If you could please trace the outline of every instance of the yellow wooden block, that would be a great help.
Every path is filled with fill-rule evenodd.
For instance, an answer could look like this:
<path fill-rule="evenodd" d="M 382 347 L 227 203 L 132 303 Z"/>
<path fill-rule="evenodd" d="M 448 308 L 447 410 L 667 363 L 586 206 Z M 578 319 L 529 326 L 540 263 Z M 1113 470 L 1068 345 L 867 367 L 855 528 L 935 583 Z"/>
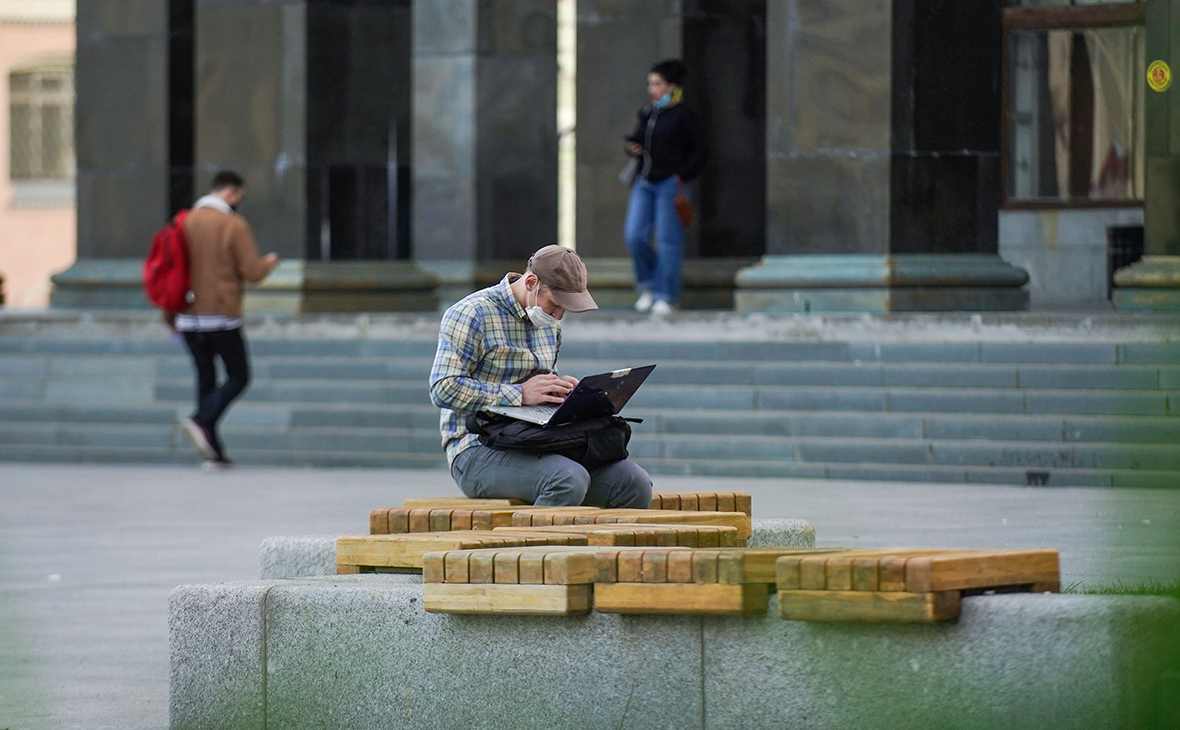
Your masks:
<path fill-rule="evenodd" d="M 764 613 L 767 607 L 769 586 L 765 584 L 736 585 L 685 583 L 597 583 L 594 587 L 594 607 L 597 612 L 624 614 L 721 615 L 746 615 Z"/>
<path fill-rule="evenodd" d="M 563 524 L 622 523 L 645 524 L 724 525 L 736 527 L 740 539 L 747 540 L 751 533 L 751 524 L 750 517 L 744 513 L 708 511 L 607 509 L 598 511 L 591 514 L 560 511 L 545 515 L 544 519 L 556 525 Z M 518 526 L 529 526 L 534 523 L 531 517 L 518 514 L 512 523 Z"/>
<path fill-rule="evenodd" d="M 591 609 L 592 585 L 524 585 L 516 584 L 428 583 L 423 585 L 425 611 L 458 614 L 568 615 L 585 614 Z"/>
<path fill-rule="evenodd" d="M 337 539 L 337 563 L 379 568 L 422 569 L 422 557 L 428 552 L 485 548 L 524 546 L 530 544 L 587 545 L 585 537 L 577 534 L 541 533 L 521 530 L 513 532 L 470 531 L 431 533 L 409 533 L 388 535 L 345 536 Z"/>
<path fill-rule="evenodd" d="M 402 504 L 403 509 L 410 509 L 423 508 L 430 509 L 439 508 L 470 509 L 498 507 L 524 506 L 528 504 L 522 500 L 508 499 L 482 499 L 460 498 L 408 498 Z"/>
<path fill-rule="evenodd" d="M 370 534 L 388 534 L 389 530 L 388 515 L 389 509 L 376 509 L 371 511 L 370 516 Z"/>
<path fill-rule="evenodd" d="M 822 622 L 873 622 L 930 623 L 958 618 L 960 611 L 960 594 L 956 591 L 921 593 L 869 591 L 789 590 L 778 590 L 779 614 L 783 619 Z"/>
<path fill-rule="evenodd" d="M 1057 550 L 975 550 L 913 557 L 907 560 L 905 568 L 906 590 L 914 593 L 931 591 L 985 589 L 1010 586 L 1053 583 L 1059 581 L 1059 564 Z"/>

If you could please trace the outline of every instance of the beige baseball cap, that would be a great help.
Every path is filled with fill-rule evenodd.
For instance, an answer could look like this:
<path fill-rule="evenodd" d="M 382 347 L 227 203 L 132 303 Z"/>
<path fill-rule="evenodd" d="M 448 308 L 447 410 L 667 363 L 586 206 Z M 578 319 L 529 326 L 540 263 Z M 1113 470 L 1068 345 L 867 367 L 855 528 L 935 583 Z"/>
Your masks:
<path fill-rule="evenodd" d="M 587 270 L 581 258 L 573 251 L 558 245 L 549 245 L 540 249 L 529 259 L 528 270 L 536 275 L 542 284 L 549 288 L 555 301 L 564 309 L 571 312 L 584 312 L 598 309 L 597 305 L 587 290 Z"/>

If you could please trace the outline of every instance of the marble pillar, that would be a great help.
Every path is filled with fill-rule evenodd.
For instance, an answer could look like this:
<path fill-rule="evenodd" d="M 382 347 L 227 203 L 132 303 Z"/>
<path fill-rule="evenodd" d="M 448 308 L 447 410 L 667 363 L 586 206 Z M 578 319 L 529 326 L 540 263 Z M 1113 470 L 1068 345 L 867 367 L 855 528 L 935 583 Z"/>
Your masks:
<path fill-rule="evenodd" d="M 171 215 L 169 199 L 169 5 L 167 0 L 88 0 L 77 5 L 76 112 L 78 260 L 70 269 L 55 276 L 51 302 L 53 307 L 146 307 L 137 272 L 154 233 Z"/>
<path fill-rule="evenodd" d="M 988 0 L 941 3 L 934 0 L 769 0 L 767 14 L 767 242 L 762 262 L 737 274 L 736 308 L 751 311 L 1019 309 L 1027 307 L 1026 273 L 1001 261 L 997 253 L 1000 109 L 999 86 L 1001 43 L 999 5 Z"/>
<path fill-rule="evenodd" d="M 519 265 L 534 251 L 557 240 L 556 7 L 554 0 L 520 0 L 494 3 L 481 0 L 433 0 L 413 3 L 413 82 L 412 159 L 414 258 L 420 266 L 439 275 L 445 284 L 440 294 L 441 304 L 504 274 L 502 261 Z"/>
<path fill-rule="evenodd" d="M 1180 174 L 1180 95 L 1175 82 L 1162 92 L 1146 89 L 1146 122 L 1144 232 L 1144 255 L 1139 261 L 1116 272 L 1112 300 L 1116 309 L 1132 311 L 1180 311 Z M 1157 60 L 1165 61 L 1175 74 L 1180 67 L 1180 0 L 1147 0 L 1145 9 L 1146 57 L 1148 65 Z"/>

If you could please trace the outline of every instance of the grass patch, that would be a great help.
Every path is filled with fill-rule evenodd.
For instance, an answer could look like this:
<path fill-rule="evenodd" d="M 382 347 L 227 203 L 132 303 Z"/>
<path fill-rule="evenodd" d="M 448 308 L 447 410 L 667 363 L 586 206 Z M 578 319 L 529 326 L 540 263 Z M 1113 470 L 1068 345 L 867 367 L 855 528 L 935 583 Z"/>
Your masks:
<path fill-rule="evenodd" d="M 1168 583 L 1154 581 L 1143 583 L 1130 584 L 1119 581 L 1109 584 L 1100 584 L 1086 585 L 1079 582 L 1066 586 L 1062 589 L 1063 593 L 1094 595 L 1142 595 L 1165 596 L 1180 599 L 1180 579 Z"/>

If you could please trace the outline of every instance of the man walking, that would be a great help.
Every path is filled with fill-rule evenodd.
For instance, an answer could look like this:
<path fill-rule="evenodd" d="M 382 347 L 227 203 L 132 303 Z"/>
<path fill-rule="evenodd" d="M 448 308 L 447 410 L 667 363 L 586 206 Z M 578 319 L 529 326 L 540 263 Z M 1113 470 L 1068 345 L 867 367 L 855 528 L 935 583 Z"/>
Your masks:
<path fill-rule="evenodd" d="M 244 282 L 257 282 L 267 277 L 279 264 L 276 252 L 261 258 L 250 225 L 235 211 L 244 199 L 245 181 L 234 172 L 220 171 L 213 177 L 210 193 L 197 201 L 185 222 L 191 262 L 191 305 L 175 319 L 175 329 L 182 334 L 193 358 L 197 377 L 197 410 L 182 423 L 185 432 L 201 455 L 217 466 L 230 466 L 217 431 L 218 422 L 231 403 L 245 390 L 249 381 L 249 366 L 242 328 L 242 301 Z M 227 374 L 226 382 L 217 385 L 215 358 L 220 358 Z"/>
<path fill-rule="evenodd" d="M 529 261 L 525 275 L 508 273 L 500 283 L 472 294 L 447 309 L 442 319 L 438 347 L 430 379 L 430 399 L 441 408 L 440 429 L 453 478 L 466 496 L 474 498 L 513 498 L 544 506 L 588 505 L 624 508 L 649 508 L 652 483 L 647 471 L 627 458 L 588 471 L 583 465 L 557 453 L 538 454 L 494 449 L 484 445 L 465 427 L 466 416 L 488 406 L 560 403 L 577 384 L 577 379 L 557 375 L 556 362 L 561 342 L 560 323 L 566 311 L 581 312 L 598 309 L 588 291 L 586 266 L 574 251 L 553 244 L 537 251 Z"/>

